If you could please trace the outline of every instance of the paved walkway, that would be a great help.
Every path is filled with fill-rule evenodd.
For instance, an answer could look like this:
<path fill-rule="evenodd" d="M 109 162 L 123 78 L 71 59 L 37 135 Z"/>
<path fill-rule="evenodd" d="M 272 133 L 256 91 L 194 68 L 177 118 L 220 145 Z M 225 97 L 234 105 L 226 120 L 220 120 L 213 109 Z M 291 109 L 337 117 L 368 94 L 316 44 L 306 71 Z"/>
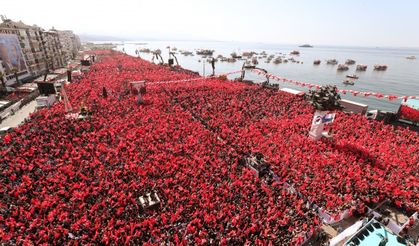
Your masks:
<path fill-rule="evenodd" d="M 21 123 L 32 113 L 36 110 L 36 104 L 37 104 L 35 100 L 32 101 L 24 106 L 13 115 L 11 115 L 1 122 L 0 127 L 0 128 L 7 127 L 16 127 Z"/>

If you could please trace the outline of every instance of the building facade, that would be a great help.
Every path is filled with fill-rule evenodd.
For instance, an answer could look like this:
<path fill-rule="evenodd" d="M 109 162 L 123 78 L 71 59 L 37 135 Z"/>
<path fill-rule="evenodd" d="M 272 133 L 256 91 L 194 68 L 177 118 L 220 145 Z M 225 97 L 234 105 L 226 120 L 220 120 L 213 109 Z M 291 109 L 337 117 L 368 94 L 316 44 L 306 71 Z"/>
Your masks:
<path fill-rule="evenodd" d="M 40 75 L 44 73 L 46 69 L 45 54 L 44 47 L 42 41 L 42 29 L 35 26 L 31 26 L 27 25 L 20 21 L 19 22 L 15 22 L 8 19 L 3 19 L 3 23 L 0 24 L 0 34 L 15 34 L 20 42 L 20 45 L 26 61 L 28 71 L 31 75 L 35 76 Z"/>
<path fill-rule="evenodd" d="M 14 66 L 13 74 L 10 69 L 3 69 L 6 73 L 7 80 L 18 75 L 19 79 L 24 79 L 28 77 L 34 77 L 42 75 L 51 70 L 66 66 L 70 60 L 75 58 L 81 46 L 78 36 L 71 31 L 60 31 L 53 29 L 47 31 L 35 25 L 31 26 L 20 21 L 16 22 L 1 16 L 2 22 L 0 25 L 0 45 L 3 43 L 3 57 L 0 57 L 3 66 L 5 63 L 5 59 L 10 60 L 9 57 L 16 57 L 15 53 L 19 53 L 16 48 L 10 48 L 13 44 L 16 38 L 21 53 L 24 61 L 25 66 Z M 16 73 L 16 69 L 20 70 Z"/>
<path fill-rule="evenodd" d="M 81 45 L 80 44 L 80 40 L 77 35 L 74 34 L 73 31 L 65 30 L 67 31 L 58 31 L 58 33 L 65 59 L 67 62 L 76 57 Z"/>
<path fill-rule="evenodd" d="M 46 58 L 48 68 L 54 70 L 54 69 L 66 66 L 67 61 L 65 59 L 61 44 L 57 30 L 53 29 L 49 30 L 51 31 L 46 31 L 42 32 L 42 37 L 44 46 L 44 50 Z"/>

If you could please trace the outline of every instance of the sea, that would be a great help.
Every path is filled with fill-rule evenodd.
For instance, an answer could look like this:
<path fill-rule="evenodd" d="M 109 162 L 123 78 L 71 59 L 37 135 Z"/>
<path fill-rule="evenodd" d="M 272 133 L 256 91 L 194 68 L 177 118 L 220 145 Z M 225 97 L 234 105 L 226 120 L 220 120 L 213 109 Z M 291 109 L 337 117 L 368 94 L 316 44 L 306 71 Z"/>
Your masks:
<path fill-rule="evenodd" d="M 117 45 L 116 49 L 137 57 L 136 50 L 147 48 L 153 50 L 160 49 L 165 63 L 169 56 L 169 47 L 172 52 L 176 48 L 176 56 L 180 65 L 184 68 L 198 72 L 202 75 L 210 75 L 212 71 L 211 64 L 201 56 L 195 54 L 198 49 L 207 49 L 214 50 L 213 58 L 222 55 L 229 58 L 232 52 L 239 54 L 252 51 L 259 53 L 264 51 L 268 55 L 283 56 L 287 58 L 293 57 L 296 62 L 291 62 L 278 64 L 266 63 L 266 58 L 258 59 L 259 64 L 256 66 L 266 70 L 270 73 L 284 78 L 321 85 L 335 85 L 341 89 L 371 92 L 400 96 L 419 96 L 419 48 L 364 47 L 316 46 L 309 48 L 299 47 L 299 45 L 292 45 L 257 43 L 201 41 L 127 41 L 123 42 L 111 42 Z M 343 98 L 368 105 L 369 110 L 377 109 L 385 111 L 397 112 L 402 100 L 389 101 L 388 99 L 379 99 L 372 97 L 355 96 L 349 94 L 341 96 Z M 245 61 L 239 60 L 234 63 L 222 62 L 218 61 L 215 65 L 215 74 L 221 74 L 241 69 Z M 337 59 L 339 64 L 344 64 L 347 59 L 356 60 L 356 65 L 349 65 L 349 70 L 343 72 L 337 71 L 337 65 L 327 65 L 326 61 L 330 59 Z M 359 76 L 354 85 L 346 85 L 342 83 L 350 73 Z M 280 86 L 308 92 L 309 88 L 299 87 L 289 83 L 280 82 Z M 262 82 L 266 79 L 246 72 L 246 79 Z M 374 71 L 374 64 L 385 64 L 389 68 L 385 71 Z M 368 66 L 365 72 L 356 71 L 357 64 L 364 64 Z M 139 53 L 140 57 L 146 60 L 152 61 L 152 54 Z M 179 53 L 179 49 L 193 52 L 195 56 L 185 56 Z M 289 54 L 294 50 L 301 52 L 297 57 Z M 321 60 L 321 65 L 314 65 L 313 60 Z M 416 56 L 418 59 L 406 59 L 410 56 Z"/>

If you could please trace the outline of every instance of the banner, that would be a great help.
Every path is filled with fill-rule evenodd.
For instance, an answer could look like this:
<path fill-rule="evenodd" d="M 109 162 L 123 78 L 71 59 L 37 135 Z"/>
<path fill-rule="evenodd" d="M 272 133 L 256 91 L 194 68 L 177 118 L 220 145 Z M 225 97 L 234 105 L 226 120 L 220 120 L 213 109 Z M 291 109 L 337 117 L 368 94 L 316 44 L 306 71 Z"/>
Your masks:
<path fill-rule="evenodd" d="M 342 89 L 338 89 L 338 92 L 341 93 L 345 95 L 348 93 L 352 94 L 354 96 L 360 96 L 367 97 L 372 96 L 378 99 L 388 99 L 389 101 L 401 99 L 403 100 L 412 99 L 419 99 L 419 96 L 403 96 L 389 95 L 385 95 L 381 93 L 373 92 L 363 92 L 359 91 Z M 254 68 L 251 72 L 258 75 L 263 76 L 265 76 L 274 80 L 278 82 L 282 82 L 294 84 L 294 85 L 302 87 L 306 87 L 310 89 L 314 88 L 319 89 L 321 88 L 321 85 L 314 84 L 305 82 L 302 82 L 290 79 L 284 78 L 255 69 Z"/>
<path fill-rule="evenodd" d="M 322 117 L 321 122 L 325 124 L 329 124 L 333 122 L 335 118 L 335 115 L 337 114 L 333 113 L 329 113 L 331 114 L 326 114 L 326 115 Z"/>
<path fill-rule="evenodd" d="M 5 69 L 5 74 L 11 74 L 14 67 L 20 72 L 27 70 L 26 64 L 20 45 L 19 41 L 16 35 L 12 34 L 0 34 L 0 59 L 2 62 Z"/>
<path fill-rule="evenodd" d="M 310 137 L 315 140 L 319 140 L 322 136 L 324 125 L 323 120 L 326 115 L 328 115 L 328 112 L 326 111 L 322 111 L 316 110 L 313 118 L 312 123 L 309 134 Z"/>

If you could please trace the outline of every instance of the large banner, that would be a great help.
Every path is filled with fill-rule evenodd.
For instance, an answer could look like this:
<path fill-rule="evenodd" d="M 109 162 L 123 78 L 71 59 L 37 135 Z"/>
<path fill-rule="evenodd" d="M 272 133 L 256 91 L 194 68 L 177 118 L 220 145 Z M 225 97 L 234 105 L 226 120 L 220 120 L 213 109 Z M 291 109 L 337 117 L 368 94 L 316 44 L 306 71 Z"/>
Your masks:
<path fill-rule="evenodd" d="M 6 74 L 11 74 L 13 68 L 17 68 L 19 72 L 26 71 L 27 69 L 26 64 L 20 45 L 19 41 L 16 35 L 12 34 L 0 34 L 0 58 L 5 68 Z"/>

